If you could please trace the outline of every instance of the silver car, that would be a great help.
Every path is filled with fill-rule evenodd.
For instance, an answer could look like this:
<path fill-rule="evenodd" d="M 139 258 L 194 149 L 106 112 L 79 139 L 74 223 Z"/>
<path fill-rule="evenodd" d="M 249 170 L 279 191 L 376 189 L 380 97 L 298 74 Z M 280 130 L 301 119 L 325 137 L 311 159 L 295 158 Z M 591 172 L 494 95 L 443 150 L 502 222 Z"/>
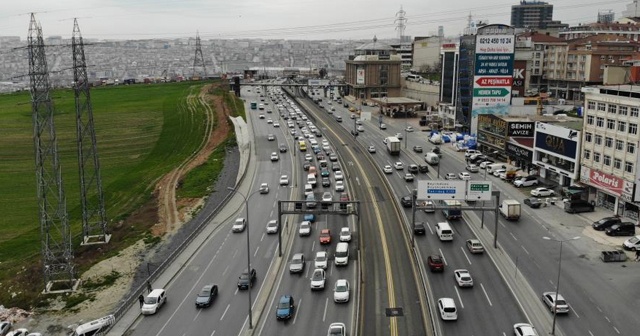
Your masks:
<path fill-rule="evenodd" d="M 306 262 L 305 261 L 304 254 L 302 253 L 297 253 L 293 255 L 293 256 L 289 266 L 289 272 L 292 273 L 302 273 L 304 270 Z"/>

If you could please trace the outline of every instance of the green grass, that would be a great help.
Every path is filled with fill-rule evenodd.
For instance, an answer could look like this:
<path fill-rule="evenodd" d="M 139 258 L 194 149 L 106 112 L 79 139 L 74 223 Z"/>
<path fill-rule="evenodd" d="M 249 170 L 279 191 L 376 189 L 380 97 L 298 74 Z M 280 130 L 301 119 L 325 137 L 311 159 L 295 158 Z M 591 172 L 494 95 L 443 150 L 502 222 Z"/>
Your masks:
<path fill-rule="evenodd" d="M 182 82 L 167 84 L 102 87 L 92 89 L 91 95 L 107 216 L 110 220 L 110 226 L 120 233 L 98 256 L 105 257 L 115 254 L 118 246 L 125 246 L 142 237 L 147 228 L 141 223 L 129 223 L 127 227 L 119 227 L 119 221 L 127 218 L 150 199 L 157 180 L 198 149 L 206 128 L 206 118 L 201 108 L 193 114 L 187 108 L 186 95 L 198 93 L 203 83 Z M 6 306 L 26 304 L 20 295 L 12 297 L 9 283 L 16 275 L 32 270 L 36 271 L 33 276 L 40 275 L 40 233 L 34 161 L 33 131 L 30 98 L 28 93 L 0 95 L 0 214 L 0 293 L 0 301 Z M 81 231 L 80 206 L 75 121 L 74 96 L 72 90 L 57 90 L 51 94 L 56 108 L 55 121 L 67 207 L 77 258 L 82 259 L 83 253 L 98 255 L 95 248 L 78 248 Z M 40 279 L 34 278 L 29 285 L 42 290 Z M 88 265 L 81 265 L 80 270 L 86 269 Z"/>

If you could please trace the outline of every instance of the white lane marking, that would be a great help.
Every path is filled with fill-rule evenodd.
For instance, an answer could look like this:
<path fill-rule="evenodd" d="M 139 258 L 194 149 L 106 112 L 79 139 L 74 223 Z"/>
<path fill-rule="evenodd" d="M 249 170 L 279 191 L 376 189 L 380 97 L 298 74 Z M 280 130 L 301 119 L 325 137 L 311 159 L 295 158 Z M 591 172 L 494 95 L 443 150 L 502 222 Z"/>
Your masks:
<path fill-rule="evenodd" d="M 221 322 L 224 318 L 227 312 L 230 307 L 230 304 L 228 304 L 220 319 Z"/>
<path fill-rule="evenodd" d="M 359 185 L 357 186 L 361 186 L 361 184 L 358 177 L 355 178 L 357 184 Z"/>
<path fill-rule="evenodd" d="M 595 336 L 594 335 L 589 329 L 588 331 L 591 336 Z M 615 327 L 614 328 L 615 330 Z M 617 332 L 617 329 L 616 330 Z"/>
<path fill-rule="evenodd" d="M 326 298 L 325 303 L 323 318 L 323 322 L 325 322 L 326 318 L 326 316 L 328 305 L 328 298 Z"/>
<path fill-rule="evenodd" d="M 611 320 L 606 316 L 603 317 L 607 320 L 607 322 L 611 323 Z"/>
<path fill-rule="evenodd" d="M 227 265 L 227 266 L 223 272 L 223 274 L 222 272 L 223 276 L 226 274 L 230 266 L 231 265 Z"/>
<path fill-rule="evenodd" d="M 430 224 L 428 223 L 430 222 L 427 222 L 427 226 L 431 234 L 434 234 L 434 231 L 432 229 Z"/>
<path fill-rule="evenodd" d="M 515 241 L 517 241 L 518 240 L 515 235 L 511 232 L 510 233 L 510 234 Z"/>
<path fill-rule="evenodd" d="M 527 250 L 522 244 L 521 247 L 529 256 L 530 254 Z"/>
<path fill-rule="evenodd" d="M 298 304 L 295 310 L 295 315 L 293 320 L 293 324 L 295 324 L 297 319 L 298 314 L 302 305 L 302 300 L 301 298 L 298 302 Z"/>
<path fill-rule="evenodd" d="M 482 290 L 484 293 L 490 306 L 492 306 L 492 303 L 482 283 L 480 285 L 482 289 Z"/>
<path fill-rule="evenodd" d="M 615 333 L 620 334 L 619 330 L 614 326 L 613 329 L 617 332 Z"/>
<path fill-rule="evenodd" d="M 457 286 L 454 286 L 454 291 L 455 289 L 456 294 L 458 297 L 461 307 L 462 308 L 464 308 L 464 304 L 463 303 L 459 292 Z"/>
<path fill-rule="evenodd" d="M 217 330 L 213 330 L 213 332 L 209 335 L 211 336 L 215 335 L 216 331 Z"/>
<path fill-rule="evenodd" d="M 463 254 L 467 260 L 470 265 L 472 264 L 472 263 L 465 251 L 463 247 L 462 246 L 460 247 Z"/>
<path fill-rule="evenodd" d="M 202 310 L 203 309 L 197 309 L 197 311 L 198 311 L 193 320 L 194 321 L 197 319 L 200 314 Z"/>
<path fill-rule="evenodd" d="M 261 237 L 260 241 L 263 241 L 265 237 L 265 234 L 264 231 Z"/>
<path fill-rule="evenodd" d="M 577 318 L 581 318 L 580 317 L 577 313 L 575 309 L 570 305 L 569 305 L 571 312 L 573 312 L 576 316 Z"/>
<path fill-rule="evenodd" d="M 445 265 L 449 265 L 448 264 L 444 255 L 444 254 L 440 248 L 438 248 L 439 252 L 440 252 L 440 256 L 441 256 Z"/>

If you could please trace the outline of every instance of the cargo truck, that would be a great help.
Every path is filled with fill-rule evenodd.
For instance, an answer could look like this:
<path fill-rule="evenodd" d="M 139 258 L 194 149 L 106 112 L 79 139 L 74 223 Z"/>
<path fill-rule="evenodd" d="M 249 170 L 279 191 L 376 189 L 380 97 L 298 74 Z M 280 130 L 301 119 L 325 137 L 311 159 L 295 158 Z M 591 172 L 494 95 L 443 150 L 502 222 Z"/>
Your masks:
<path fill-rule="evenodd" d="M 521 213 L 521 204 L 517 200 L 507 199 L 502 202 L 499 209 L 502 216 L 508 220 L 512 220 L 516 221 L 519 220 Z"/>
<path fill-rule="evenodd" d="M 386 138 L 386 142 L 387 150 L 390 155 L 399 155 L 400 153 L 401 148 L 401 144 L 400 140 L 396 137 L 388 137 Z"/>

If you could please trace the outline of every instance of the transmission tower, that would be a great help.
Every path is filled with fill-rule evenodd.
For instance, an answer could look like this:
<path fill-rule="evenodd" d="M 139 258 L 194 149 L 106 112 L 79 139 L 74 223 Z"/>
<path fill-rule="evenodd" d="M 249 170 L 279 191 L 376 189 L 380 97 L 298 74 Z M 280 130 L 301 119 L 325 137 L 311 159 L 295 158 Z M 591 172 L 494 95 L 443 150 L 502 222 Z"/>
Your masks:
<path fill-rule="evenodd" d="M 111 236 L 108 232 L 107 224 L 96 139 L 85 58 L 84 46 L 77 19 L 74 19 L 74 24 L 72 41 L 74 80 L 78 158 L 82 214 L 83 245 L 108 243 Z"/>
<path fill-rule="evenodd" d="M 32 12 L 29 30 L 28 43 L 30 87 L 32 103 L 32 111 L 34 127 L 34 139 L 36 163 L 36 171 L 37 193 L 39 209 L 39 219 L 41 231 L 41 249 L 45 289 L 45 293 L 67 292 L 75 290 L 78 284 L 73 257 L 71 237 L 66 207 L 66 202 L 57 147 L 56 132 L 54 122 L 54 109 L 50 94 L 50 85 L 42 30 Z"/>
<path fill-rule="evenodd" d="M 401 6 L 400 10 L 396 13 L 396 20 L 395 18 L 394 22 L 396 25 L 396 29 L 398 33 L 398 38 L 400 42 L 404 42 L 404 33 L 406 28 L 406 24 L 408 20 L 405 16 L 406 13 Z"/>
<path fill-rule="evenodd" d="M 198 77 L 206 79 L 207 75 L 205 63 L 202 51 L 201 42 L 199 35 L 199 33 L 197 33 L 196 38 L 196 46 L 194 62 L 193 69 L 192 74 L 193 72 L 192 79 L 196 79 Z M 196 76 L 196 69 L 198 66 L 201 67 L 203 75 L 201 76 Z"/>

